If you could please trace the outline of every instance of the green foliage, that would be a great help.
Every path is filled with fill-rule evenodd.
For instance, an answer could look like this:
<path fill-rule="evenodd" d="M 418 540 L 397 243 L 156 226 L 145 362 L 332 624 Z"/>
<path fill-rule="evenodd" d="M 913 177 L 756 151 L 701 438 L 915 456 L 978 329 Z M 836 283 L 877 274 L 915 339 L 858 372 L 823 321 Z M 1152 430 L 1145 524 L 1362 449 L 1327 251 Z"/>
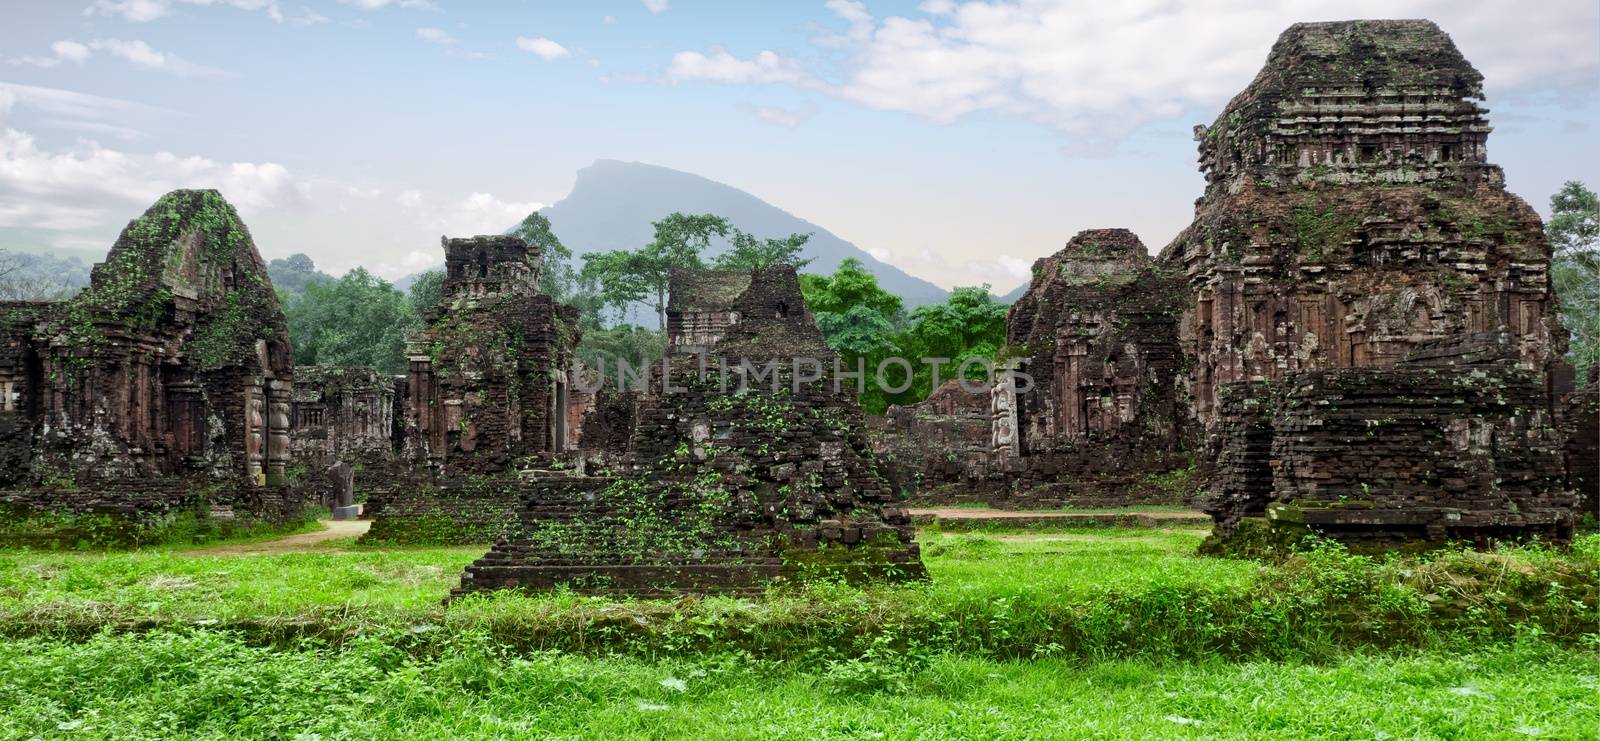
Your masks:
<path fill-rule="evenodd" d="M 1004 662 L 886 645 L 871 654 L 819 664 L 775 664 L 733 652 L 702 658 L 668 657 L 656 660 L 506 652 L 481 632 L 453 635 L 417 656 L 407 636 L 427 638 L 442 631 L 421 623 L 410 634 L 373 636 L 340 650 L 309 644 L 274 649 L 211 630 L 160 631 L 142 635 L 99 635 L 78 643 L 33 638 L 0 644 L 0 725 L 18 738 L 650 738 L 1294 738 L 1589 738 L 1596 723 L 1592 651 L 1530 641 L 1513 646 L 1395 656 L 1353 655 L 1326 664 L 1104 661 L 1082 662 L 1049 657 Z"/>
<path fill-rule="evenodd" d="M 764 599 L 607 600 L 563 593 L 474 595 L 442 608 L 438 601 L 482 549 L 360 550 L 250 556 L 196 556 L 161 550 L 105 556 L 0 550 L 0 727 L 20 737 L 330 736 L 459 738 L 557 735 L 725 737 L 730 736 L 1073 737 L 1092 727 L 1112 736 L 1431 737 L 1588 736 L 1597 719 L 1593 698 L 1600 535 L 1580 539 L 1566 552 L 1536 546 L 1386 559 L 1357 556 L 1324 542 L 1278 565 L 1192 557 L 1196 532 L 1126 530 L 924 537 L 932 583 L 861 588 L 831 582 L 772 592 Z"/>
<path fill-rule="evenodd" d="M 72 514 L 34 511 L 0 505 L 0 546 L 8 545 L 53 550 L 93 550 L 122 549 L 159 546 L 191 546 L 201 544 L 264 538 L 305 531 L 316 526 L 309 522 L 273 523 L 242 519 L 221 520 L 210 517 L 204 510 L 182 509 L 137 520 L 121 516 L 99 513 Z"/>
<path fill-rule="evenodd" d="M 1354 555 L 1327 543 L 1274 564 L 1193 556 L 1201 532 L 1146 529 L 1098 529 L 1049 533 L 922 534 L 930 582 L 859 587 L 828 583 L 773 589 L 764 599 L 612 600 L 559 593 L 474 595 L 440 606 L 463 567 L 482 554 L 482 548 L 339 553 L 333 546 L 321 552 L 247 556 L 203 556 L 142 552 L 95 556 L 0 550 L 0 635 L 82 638 L 119 625 L 177 629 L 202 621 L 264 643 L 314 639 L 340 644 L 392 631 L 425 654 L 453 635 L 482 630 L 513 651 L 552 650 L 659 657 L 739 651 L 758 657 L 802 661 L 848 660 L 880 645 L 1001 660 L 1049 655 L 1095 659 L 1134 657 L 1156 660 L 1241 659 L 1327 659 L 1349 650 L 1481 646 L 1535 633 L 1568 643 L 1597 642 L 1600 536 L 1581 536 L 1569 552 L 1528 545 L 1489 553 L 1456 550 L 1383 559 Z M 152 585 L 179 578 L 193 586 L 173 594 Z M 435 632 L 412 636 L 415 625 L 440 626 Z"/>
<path fill-rule="evenodd" d="M 370 366 L 384 373 L 397 374 L 405 371 L 405 336 L 419 324 L 411 302 L 388 282 L 370 274 L 363 268 L 356 268 L 332 283 L 314 282 L 307 285 L 303 294 L 290 298 L 286 311 L 296 363 L 305 365 Z"/>
<path fill-rule="evenodd" d="M 1293 214 L 1296 230 L 1296 238 L 1302 254 L 1310 260 L 1320 260 L 1331 250 L 1336 249 L 1352 238 L 1359 225 L 1359 220 L 1350 216 L 1342 216 L 1336 207 L 1322 207 L 1313 199 L 1306 204 L 1295 208 Z"/>
<path fill-rule="evenodd" d="M 987 286 L 956 288 L 944 303 L 919 307 L 906 319 L 901 298 L 879 288 L 876 279 L 859 260 L 845 259 L 831 276 L 809 274 L 801 275 L 801 290 L 829 346 L 841 355 L 841 368 L 852 373 L 860 360 L 868 373 L 867 388 L 859 397 L 864 410 L 873 414 L 882 413 L 888 405 L 920 402 L 933 390 L 932 367 L 921 362 L 923 358 L 950 358 L 951 362 L 940 366 L 940 383 L 953 377 L 962 360 L 979 357 L 996 360 L 1005 342 L 1005 323 L 1008 306 L 994 299 Z M 889 394 L 880 389 L 874 377 L 879 364 L 888 357 L 903 357 L 913 364 L 912 386 L 903 393 Z M 884 372 L 888 386 L 901 386 L 905 380 L 902 366 L 889 365 Z M 976 369 L 968 369 L 971 380 L 986 380 L 988 375 Z"/>
<path fill-rule="evenodd" d="M 408 296 L 413 312 L 420 322 L 426 317 L 428 312 L 438 305 L 442 295 L 442 285 L 446 274 L 440 270 L 430 270 L 417 275 L 409 289 Z"/>
<path fill-rule="evenodd" d="M 281 292 L 302 293 L 310 283 L 329 283 L 335 280 L 332 276 L 317 270 L 313 260 L 302 252 L 283 258 L 275 259 L 268 262 L 267 267 L 268 274 L 275 289 Z"/>
<path fill-rule="evenodd" d="M 547 218 L 538 212 L 530 214 L 509 233 L 522 237 L 527 242 L 540 248 L 545 262 L 539 280 L 539 287 L 545 293 L 559 300 L 564 300 L 571 296 L 578 287 L 578 276 L 572 264 L 573 254 L 555 235 Z"/>
<path fill-rule="evenodd" d="M 654 223 L 655 235 L 651 242 L 637 250 L 616 250 L 586 255 L 580 278 L 585 284 L 596 287 L 605 305 L 616 308 L 620 313 L 633 303 L 646 303 L 655 311 L 661 330 L 665 330 L 665 313 L 671 274 L 674 269 L 702 269 L 704 265 L 701 255 L 710 245 L 713 238 L 727 236 L 731 228 L 727 219 L 709 214 L 689 215 L 675 212 Z"/>
<path fill-rule="evenodd" d="M 1579 181 L 1569 181 L 1551 199 L 1552 216 L 1545 229 L 1553 248 L 1552 271 L 1553 286 L 1565 326 L 1571 334 L 1569 357 L 1578 370 L 1580 383 L 1585 380 L 1590 369 L 1600 364 L 1600 198 Z"/>
<path fill-rule="evenodd" d="M 603 361 L 608 388 L 618 388 L 621 380 L 617 375 L 618 361 L 626 361 L 631 368 L 638 369 L 659 363 L 665 349 L 666 338 L 664 332 L 631 325 L 623 325 L 609 329 L 595 328 L 585 328 L 578 350 L 579 356 L 588 367 L 599 369 Z"/>
<path fill-rule="evenodd" d="M 805 245 L 812 235 L 795 233 L 783 238 L 761 239 L 735 228 L 730 239 L 730 249 L 716 257 L 713 267 L 720 270 L 749 270 L 781 264 L 802 268 L 812 261 L 800 257 Z"/>

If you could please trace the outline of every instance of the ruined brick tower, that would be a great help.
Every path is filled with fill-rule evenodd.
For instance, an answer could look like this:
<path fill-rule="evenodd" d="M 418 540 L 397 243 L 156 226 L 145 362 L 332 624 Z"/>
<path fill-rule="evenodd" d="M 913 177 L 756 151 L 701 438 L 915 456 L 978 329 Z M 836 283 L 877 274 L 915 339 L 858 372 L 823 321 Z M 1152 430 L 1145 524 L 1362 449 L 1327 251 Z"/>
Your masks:
<path fill-rule="evenodd" d="M 1184 269 L 1195 294 L 1181 329 L 1190 360 L 1195 412 L 1209 430 L 1218 473 L 1209 507 L 1225 535 L 1245 517 L 1267 516 L 1275 524 L 1305 525 L 1346 540 L 1431 541 L 1538 533 L 1560 538 L 1571 531 L 1570 497 L 1561 489 L 1561 460 L 1550 424 L 1550 388 L 1563 382 L 1565 334 L 1555 312 L 1549 277 L 1550 249 L 1534 209 L 1504 189 L 1502 171 L 1487 161 L 1488 126 L 1480 76 L 1438 27 L 1424 20 L 1295 24 L 1281 35 L 1259 76 L 1210 125 L 1196 130 L 1207 187 L 1193 222 L 1161 255 Z"/>
<path fill-rule="evenodd" d="M 854 579 L 915 578 L 925 574 L 909 520 L 876 468 L 864 436 L 861 414 L 849 383 L 839 392 L 815 370 L 832 367 L 832 356 L 805 305 L 793 267 L 758 269 L 731 305 L 735 319 L 710 351 L 703 375 L 698 360 L 678 356 L 662 393 L 647 399 L 631 442 L 632 463 L 605 476 L 539 476 L 522 490 L 519 522 L 513 533 L 465 571 L 462 591 L 504 588 L 546 589 L 565 584 L 584 592 L 643 594 L 698 592 L 758 593 L 769 580 L 827 573 Z"/>
<path fill-rule="evenodd" d="M 31 307 L 36 321 L 8 343 L 26 357 L 6 382 L 18 397 L 15 412 L 31 416 L 34 449 L 31 466 L 123 476 L 181 473 L 199 468 L 236 473 L 258 484 L 281 481 L 289 454 L 288 417 L 293 369 L 285 321 L 262 262 L 236 212 L 214 191 L 173 191 L 127 226 L 104 261 L 94 268 L 91 285 L 75 297 L 55 305 Z"/>
<path fill-rule="evenodd" d="M 166 194 L 124 230 L 104 261 L 93 269 L 91 285 L 73 298 L 57 303 L 12 303 L 0 307 L 0 386 L 6 398 L 0 410 L 0 482 L 14 486 L 3 497 L 11 505 L 50 512 L 107 514 L 146 524 L 176 510 L 198 506 L 233 507 L 235 513 L 276 519 L 294 515 L 295 504 L 267 491 L 285 483 L 293 368 L 286 323 L 262 261 L 236 211 L 214 190 L 181 190 Z"/>
<path fill-rule="evenodd" d="M 405 440 L 412 458 L 440 467 L 451 466 L 471 470 L 502 470 L 522 456 L 566 450 L 568 443 L 568 370 L 578 337 L 577 311 L 536 289 L 544 258 L 541 249 L 516 236 L 502 235 L 442 240 L 447 265 L 439 303 L 426 317 L 427 328 L 408 344 L 409 369 Z"/>
<path fill-rule="evenodd" d="M 1001 411 L 1013 415 L 1001 425 L 1015 432 L 997 451 L 1040 463 L 1049 458 L 1073 477 L 1166 471 L 1186 465 L 1188 409 L 1179 396 L 1178 377 L 1182 361 L 1176 321 L 1187 300 L 1187 287 L 1177 270 L 1152 260 L 1141 240 L 1127 229 L 1098 229 L 1079 232 L 1059 252 L 1036 263 L 1029 289 L 1010 309 L 1007 322 L 1008 344 L 1021 352 L 1017 365 L 1031 376 L 1035 387 L 1015 396 Z"/>
<path fill-rule="evenodd" d="M 1195 363 L 1195 411 L 1208 423 L 1216 422 L 1216 387 L 1238 381 L 1267 380 L 1308 369 L 1394 366 L 1421 342 L 1488 332 L 1509 332 L 1518 365 L 1543 373 L 1563 355 L 1565 340 L 1554 311 L 1548 274 L 1550 250 L 1537 215 L 1525 201 L 1505 191 L 1501 169 L 1487 162 L 1488 125 L 1480 75 L 1435 24 L 1419 20 L 1295 24 L 1281 35 L 1257 79 L 1233 99 L 1210 127 L 1197 127 L 1201 168 L 1208 182 L 1193 223 L 1161 255 L 1186 270 L 1197 298 L 1185 317 L 1185 339 Z"/>

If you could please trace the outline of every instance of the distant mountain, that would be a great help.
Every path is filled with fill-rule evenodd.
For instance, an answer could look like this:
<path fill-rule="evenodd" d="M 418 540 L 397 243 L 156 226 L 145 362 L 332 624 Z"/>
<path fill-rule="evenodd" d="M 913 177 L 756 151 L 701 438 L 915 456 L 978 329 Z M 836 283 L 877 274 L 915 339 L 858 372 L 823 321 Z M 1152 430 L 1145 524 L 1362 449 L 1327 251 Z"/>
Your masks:
<path fill-rule="evenodd" d="M 998 300 L 1003 303 L 1009 304 L 1013 304 L 1023 296 L 1031 285 L 1031 281 L 1023 283 L 1008 293 L 998 296 Z"/>
<path fill-rule="evenodd" d="M 654 165 L 601 159 L 578 172 L 574 188 L 566 198 L 540 211 L 550 220 L 553 232 L 576 255 L 613 249 L 632 249 L 644 245 L 654 236 L 651 223 L 675 211 L 694 214 L 707 213 L 726 217 L 738 228 L 762 238 L 782 237 L 792 233 L 814 233 L 805 249 L 805 257 L 814 259 L 804 270 L 830 274 L 845 257 L 859 259 L 876 276 L 882 288 L 903 297 L 908 308 L 944 301 L 948 291 L 881 261 L 816 224 L 806 221 L 739 189 L 696 175 Z M 720 253 L 726 245 L 716 244 L 707 256 Z"/>

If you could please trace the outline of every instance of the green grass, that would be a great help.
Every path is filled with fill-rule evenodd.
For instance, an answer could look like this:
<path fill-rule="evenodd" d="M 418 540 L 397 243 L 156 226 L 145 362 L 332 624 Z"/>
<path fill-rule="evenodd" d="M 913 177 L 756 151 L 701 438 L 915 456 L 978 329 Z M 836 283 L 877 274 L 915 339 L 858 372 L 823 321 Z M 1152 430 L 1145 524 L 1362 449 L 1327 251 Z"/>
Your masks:
<path fill-rule="evenodd" d="M 608 600 L 564 593 L 476 595 L 443 605 L 462 568 L 482 551 L 468 548 L 350 549 L 326 547 L 310 553 L 199 556 L 167 551 L 99 554 L 0 551 L 0 635 L 81 639 L 99 632 L 204 627 L 237 631 L 255 644 L 291 645 L 310 638 L 341 645 L 365 636 L 383 636 L 420 653 L 453 635 L 479 630 L 517 651 L 561 650 L 589 654 L 623 653 L 648 658 L 739 650 L 763 658 L 813 660 L 861 655 L 872 650 L 949 652 L 998 659 L 1053 655 L 1093 658 L 1328 658 L 1353 649 L 1453 645 L 1502 640 L 1531 631 L 1571 642 L 1594 640 L 1600 615 L 1600 536 L 1586 536 L 1570 553 L 1530 546 L 1488 554 L 1456 551 L 1388 560 L 1355 556 L 1331 545 L 1275 565 L 1193 556 L 1201 531 L 1125 528 L 1038 534 L 921 534 L 931 581 L 861 588 L 829 583 L 774 588 L 765 599 Z"/>
<path fill-rule="evenodd" d="M 861 588 L 829 583 L 774 588 L 764 599 L 607 600 L 564 593 L 476 595 L 445 606 L 440 602 L 481 548 L 376 549 L 334 539 L 302 553 L 223 555 L 161 549 L 100 554 L 0 550 L 0 738 L 341 737 L 483 738 L 513 736 L 609 738 L 999 738 L 1256 737 L 1589 738 L 1600 720 L 1600 535 L 1583 536 L 1567 551 L 1534 546 L 1374 559 L 1326 543 L 1276 564 L 1194 556 L 1204 532 L 1178 529 L 1098 528 L 1052 532 L 921 533 L 930 582 Z"/>
<path fill-rule="evenodd" d="M 1350 655 L 1330 664 L 1036 660 L 996 661 L 945 654 L 899 659 L 881 657 L 802 666 L 770 663 L 735 654 L 647 661 L 633 658 L 507 653 L 485 634 L 463 634 L 422 659 L 381 641 L 361 639 L 339 650 L 305 646 L 292 650 L 261 649 L 214 630 L 122 636 L 100 635 L 79 644 L 34 638 L 0 644 L 0 738 L 71 737 L 88 738 L 501 738 L 505 737 L 978 739 L 1001 738 L 1590 738 L 1600 719 L 1596 654 L 1533 641 L 1461 654 Z"/>

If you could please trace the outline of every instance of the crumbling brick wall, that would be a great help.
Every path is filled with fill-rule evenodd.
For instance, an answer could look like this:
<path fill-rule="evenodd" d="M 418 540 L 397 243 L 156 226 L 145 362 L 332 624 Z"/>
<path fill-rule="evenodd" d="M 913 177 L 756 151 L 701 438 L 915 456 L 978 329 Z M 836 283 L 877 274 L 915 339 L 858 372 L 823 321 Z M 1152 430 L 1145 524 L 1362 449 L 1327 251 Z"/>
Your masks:
<path fill-rule="evenodd" d="M 577 310 L 536 291 L 543 257 L 540 249 L 514 236 L 481 236 L 463 239 L 443 239 L 448 269 L 439 304 L 427 317 L 427 328 L 408 344 L 409 364 L 405 442 L 410 459 L 451 470 L 502 471 L 520 457 L 568 449 L 569 371 L 578 337 Z"/>
<path fill-rule="evenodd" d="M 1184 315 L 1183 337 L 1192 361 L 1195 410 L 1208 425 L 1216 423 L 1216 389 L 1227 383 L 1281 378 L 1315 368 L 1391 367 L 1420 342 L 1480 332 L 1510 332 L 1521 365 L 1543 372 L 1563 354 L 1565 338 L 1553 306 L 1548 271 L 1550 250 L 1537 215 L 1524 201 L 1504 190 L 1502 171 L 1484 158 L 1489 126 L 1482 100 L 1482 78 L 1438 27 L 1428 21 L 1353 21 L 1297 24 L 1282 34 L 1258 77 L 1226 107 L 1213 125 L 1196 129 L 1207 188 L 1192 224 L 1164 250 L 1162 258 L 1184 269 L 1196 296 Z"/>
<path fill-rule="evenodd" d="M 1559 429 L 1562 435 L 1567 487 L 1579 496 L 1578 512 L 1580 517 L 1589 516 L 1600 520 L 1600 381 L 1592 374 L 1587 384 L 1564 397 L 1558 408 Z"/>
<path fill-rule="evenodd" d="M 90 286 L 74 297 L 55 304 L 5 307 L 0 327 L 0 379 L 16 397 L 11 409 L 0 410 L 0 450 L 23 467 L 6 471 L 15 500 L 30 507 L 49 507 L 50 498 L 28 495 L 29 486 L 67 492 L 90 480 L 107 492 L 123 491 L 104 482 L 172 477 L 173 486 L 242 487 L 221 498 L 265 508 L 251 514 L 271 519 L 299 508 L 270 505 L 287 483 L 289 407 L 293 373 L 286 323 L 262 261 L 237 213 L 216 191 L 182 190 L 167 194 L 125 228 L 104 261 L 93 269 Z"/>
<path fill-rule="evenodd" d="M 387 462 L 393 455 L 392 440 L 395 420 L 393 416 L 395 387 L 393 380 L 368 367 L 302 366 L 296 369 L 296 381 L 291 412 L 291 445 L 295 461 L 316 475 L 336 461 L 374 463 Z"/>
<path fill-rule="evenodd" d="M 642 594 L 759 591 L 768 580 L 827 572 L 851 578 L 914 578 L 924 574 L 909 520 L 886 481 L 878 473 L 864 435 L 859 407 L 848 390 L 836 393 L 828 381 L 794 383 L 795 357 L 831 364 L 832 356 L 805 307 L 793 267 L 757 270 L 733 306 L 740 316 L 713 350 L 704 376 L 696 363 L 680 363 L 672 369 L 671 387 L 646 401 L 633 435 L 630 460 L 607 475 L 545 478 L 523 490 L 518 528 L 463 574 L 462 591 L 513 587 L 539 590 L 564 583 L 585 592 Z M 771 375 L 753 373 L 773 362 Z"/>
<path fill-rule="evenodd" d="M 1295 24 L 1280 37 L 1260 74 L 1210 125 L 1196 130 L 1207 187 L 1192 224 L 1163 251 L 1162 259 L 1184 269 L 1194 294 L 1181 323 L 1196 416 L 1207 426 L 1213 489 L 1207 506 L 1224 537 L 1245 517 L 1267 515 L 1277 524 L 1302 525 L 1351 542 L 1431 542 L 1533 535 L 1561 538 L 1571 534 L 1570 502 L 1563 493 L 1563 464 L 1551 428 L 1551 387 L 1563 375 L 1566 334 L 1556 313 L 1549 276 L 1550 249 L 1533 208 L 1504 189 L 1502 171 L 1486 161 L 1487 119 L 1480 76 L 1439 28 L 1426 20 Z"/>
<path fill-rule="evenodd" d="M 1179 379 L 1183 359 L 1178 340 L 1177 316 L 1188 301 L 1187 287 L 1178 271 L 1151 259 L 1140 239 L 1126 229 L 1095 229 L 1077 233 L 1060 252 L 1036 262 L 1029 290 L 1012 308 L 1008 317 L 1008 344 L 1035 387 L 1016 393 L 1013 443 L 1000 451 L 1037 466 L 1049 459 L 1070 463 L 1070 470 L 1077 475 L 1158 473 L 1189 465 L 1189 412 L 1180 395 Z"/>

